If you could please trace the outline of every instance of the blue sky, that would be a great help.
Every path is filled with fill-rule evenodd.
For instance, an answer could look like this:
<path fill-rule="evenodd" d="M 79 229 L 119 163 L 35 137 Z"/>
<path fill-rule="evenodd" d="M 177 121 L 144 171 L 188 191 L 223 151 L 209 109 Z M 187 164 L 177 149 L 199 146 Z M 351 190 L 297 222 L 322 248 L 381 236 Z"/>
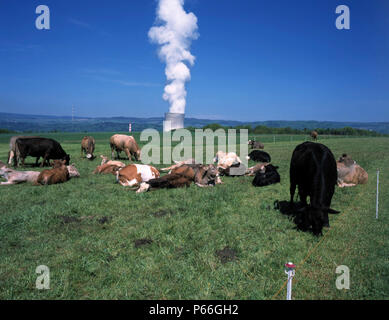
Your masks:
<path fill-rule="evenodd" d="M 200 37 L 192 43 L 191 51 L 196 57 L 195 65 L 191 69 L 191 80 L 187 85 L 187 100 L 186 115 L 192 117 L 249 121 L 278 120 L 385 121 L 389 121 L 389 2 L 385 1 L 303 0 L 296 1 L 228 0 L 185 0 L 185 9 L 197 15 Z M 150 43 L 146 34 L 155 21 L 156 0 L 89 0 L 77 1 L 39 0 L 0 0 L 0 112 L 57 115 L 70 115 L 72 105 L 76 105 L 76 116 L 124 116 L 147 117 L 161 116 L 168 111 L 168 103 L 162 99 L 163 89 L 166 82 L 163 63 L 157 57 L 157 46 Z M 48 5 L 51 13 L 51 30 L 37 30 L 35 26 L 35 8 L 41 4 Z M 351 30 L 337 30 L 335 8 L 341 4 L 349 5 L 351 15 Z"/>

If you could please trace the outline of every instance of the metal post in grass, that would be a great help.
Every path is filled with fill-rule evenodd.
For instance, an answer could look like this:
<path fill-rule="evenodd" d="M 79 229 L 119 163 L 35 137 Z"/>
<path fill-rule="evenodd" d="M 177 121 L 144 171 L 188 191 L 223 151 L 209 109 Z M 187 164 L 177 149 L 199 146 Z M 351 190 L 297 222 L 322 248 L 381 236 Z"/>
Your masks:
<path fill-rule="evenodd" d="M 293 278 L 295 274 L 295 270 L 296 266 L 291 262 L 287 262 L 289 263 L 285 264 L 285 272 L 288 276 L 287 285 L 287 293 L 286 300 L 292 300 L 292 278 Z"/>
<path fill-rule="evenodd" d="M 379 169 L 377 169 L 377 184 L 376 199 L 376 219 L 378 219 L 378 215 L 379 199 Z"/>

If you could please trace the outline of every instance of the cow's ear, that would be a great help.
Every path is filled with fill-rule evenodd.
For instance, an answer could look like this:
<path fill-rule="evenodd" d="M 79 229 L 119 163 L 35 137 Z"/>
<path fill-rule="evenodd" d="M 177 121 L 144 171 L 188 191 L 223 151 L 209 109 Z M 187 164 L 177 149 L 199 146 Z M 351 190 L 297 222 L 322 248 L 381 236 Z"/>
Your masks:
<path fill-rule="evenodd" d="M 329 213 L 332 214 L 337 214 L 341 212 L 339 211 L 337 211 L 333 209 L 330 208 L 326 210 L 328 214 Z"/>

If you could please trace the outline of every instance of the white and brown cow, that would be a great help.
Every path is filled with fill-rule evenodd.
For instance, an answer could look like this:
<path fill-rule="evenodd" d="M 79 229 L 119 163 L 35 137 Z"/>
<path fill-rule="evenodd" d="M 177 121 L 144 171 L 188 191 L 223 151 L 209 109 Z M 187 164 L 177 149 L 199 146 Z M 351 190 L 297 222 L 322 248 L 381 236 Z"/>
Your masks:
<path fill-rule="evenodd" d="M 337 162 L 337 166 L 338 178 L 337 183 L 339 187 L 348 187 L 355 186 L 359 184 L 366 184 L 368 180 L 368 176 L 367 172 L 354 161 L 351 157 L 347 156 L 347 154 L 343 154 Z"/>
<path fill-rule="evenodd" d="M 147 182 L 151 179 L 159 178 L 160 174 L 158 170 L 154 167 L 149 165 L 137 164 L 130 164 L 123 168 L 122 168 L 116 172 L 116 178 L 119 183 L 123 186 L 127 186 L 131 187 L 139 185 L 143 182 Z"/>
<path fill-rule="evenodd" d="M 227 153 L 223 151 L 218 151 L 215 156 L 214 161 L 216 164 L 217 168 L 221 174 L 227 174 L 230 168 L 233 167 L 239 167 L 242 163 L 241 159 L 239 158 L 235 152 L 231 152 Z M 246 169 L 246 167 L 243 172 L 244 175 L 244 173 Z"/>

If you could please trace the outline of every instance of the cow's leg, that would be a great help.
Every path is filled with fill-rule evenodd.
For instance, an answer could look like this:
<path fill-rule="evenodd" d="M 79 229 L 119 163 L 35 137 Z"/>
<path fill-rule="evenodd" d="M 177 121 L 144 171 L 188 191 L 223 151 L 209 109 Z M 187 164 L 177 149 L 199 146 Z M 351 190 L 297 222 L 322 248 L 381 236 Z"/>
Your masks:
<path fill-rule="evenodd" d="M 290 204 L 293 205 L 294 201 L 294 197 L 296 188 L 296 184 L 293 182 L 291 182 L 290 187 Z"/>
<path fill-rule="evenodd" d="M 0 185 L 10 185 L 15 184 L 10 181 L 5 181 L 7 182 L 1 182 Z"/>
<path fill-rule="evenodd" d="M 25 167 L 25 157 L 21 159 L 23 160 L 21 161 L 22 163 L 22 167 Z M 17 167 L 17 162 L 16 165 Z"/>
<path fill-rule="evenodd" d="M 41 167 L 43 167 L 47 160 L 49 155 L 46 153 L 43 158 L 43 160 L 40 166 Z"/>
<path fill-rule="evenodd" d="M 130 162 L 131 160 L 132 162 L 132 155 L 130 151 L 128 150 L 130 149 L 125 149 L 125 152 Z"/>
<path fill-rule="evenodd" d="M 114 160 L 114 148 L 112 144 L 110 144 L 111 150 L 111 160 Z"/>
<path fill-rule="evenodd" d="M 40 158 L 40 156 L 36 157 L 35 167 L 39 166 L 38 165 L 38 162 Z"/>
<path fill-rule="evenodd" d="M 81 155 L 80 155 L 82 159 L 83 155 L 83 147 L 81 145 Z"/>

